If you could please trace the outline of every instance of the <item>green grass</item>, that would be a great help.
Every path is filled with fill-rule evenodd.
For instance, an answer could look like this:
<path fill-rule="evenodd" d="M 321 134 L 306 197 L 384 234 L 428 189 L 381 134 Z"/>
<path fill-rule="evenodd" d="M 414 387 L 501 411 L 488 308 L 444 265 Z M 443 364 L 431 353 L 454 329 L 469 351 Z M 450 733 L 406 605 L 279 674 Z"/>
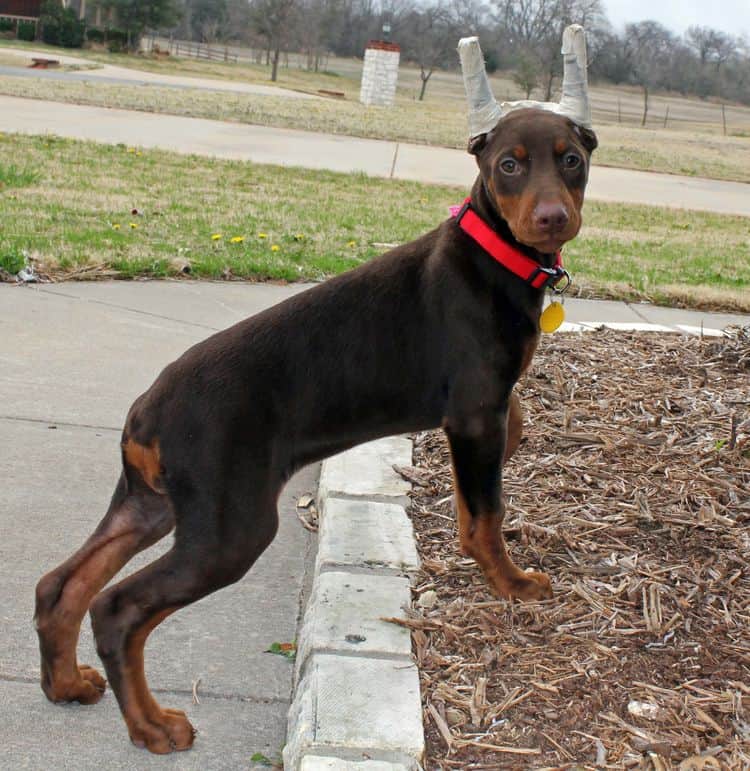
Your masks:
<path fill-rule="evenodd" d="M 0 163 L 0 191 L 11 188 L 21 187 L 33 184 L 38 181 L 40 176 L 39 172 L 27 167 L 20 167 L 14 163 L 10 162 L 6 163 Z"/>
<path fill-rule="evenodd" d="M 178 276 L 187 262 L 194 277 L 288 280 L 318 279 L 347 270 L 385 251 L 388 244 L 404 243 L 434 227 L 446 217 L 448 205 L 462 201 L 466 190 L 336 173 L 269 166 L 46 137 L 0 136 L 0 168 L 7 168 L 18 157 L 37 175 L 26 187 L 0 189 L 0 266 L 14 274 L 27 254 L 44 270 L 61 276 Z M 578 239 L 566 248 L 566 260 L 579 290 L 592 296 L 639 297 L 696 306 L 750 311 L 750 220 L 744 218 L 619 204 L 588 203 L 584 215 L 585 226 Z"/>

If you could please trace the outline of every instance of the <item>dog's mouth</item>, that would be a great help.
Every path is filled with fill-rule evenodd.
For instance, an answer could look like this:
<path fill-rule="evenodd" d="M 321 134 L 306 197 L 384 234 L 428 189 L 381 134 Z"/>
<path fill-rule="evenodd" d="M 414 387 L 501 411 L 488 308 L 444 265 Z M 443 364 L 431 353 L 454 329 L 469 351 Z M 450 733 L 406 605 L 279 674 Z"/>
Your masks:
<path fill-rule="evenodd" d="M 552 254 L 560 250 L 571 238 L 555 237 L 551 236 L 547 236 L 542 238 L 536 238 L 532 239 L 526 238 L 516 238 L 519 242 L 543 254 Z"/>

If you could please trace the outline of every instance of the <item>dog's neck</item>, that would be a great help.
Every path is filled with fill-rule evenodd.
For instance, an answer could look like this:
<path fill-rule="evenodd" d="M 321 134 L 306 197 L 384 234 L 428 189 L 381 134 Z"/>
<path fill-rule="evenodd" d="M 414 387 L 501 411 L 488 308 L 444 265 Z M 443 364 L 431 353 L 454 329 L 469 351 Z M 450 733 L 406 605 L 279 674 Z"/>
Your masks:
<path fill-rule="evenodd" d="M 556 255 L 543 253 L 518 241 L 513 234 L 507 222 L 496 209 L 486 188 L 483 178 L 479 174 L 471 190 L 471 205 L 487 224 L 491 226 L 502 239 L 542 265 L 546 269 L 554 266 L 556 259 Z"/>

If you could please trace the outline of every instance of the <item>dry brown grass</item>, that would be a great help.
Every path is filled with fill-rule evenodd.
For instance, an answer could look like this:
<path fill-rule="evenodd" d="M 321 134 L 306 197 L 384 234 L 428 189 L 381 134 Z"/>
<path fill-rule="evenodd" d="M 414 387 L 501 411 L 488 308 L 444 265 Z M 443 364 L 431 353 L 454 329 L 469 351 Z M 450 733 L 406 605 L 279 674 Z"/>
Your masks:
<path fill-rule="evenodd" d="M 421 675 L 428 749 L 427 770 L 560 768 L 739 769 L 750 768 L 750 539 L 750 408 L 746 387 L 750 366 L 750 329 L 731 341 L 611 332 L 545 336 L 532 371 L 519 386 L 527 415 L 527 437 L 505 472 L 506 531 L 518 564 L 549 571 L 557 597 L 544 603 L 514 604 L 492 597 L 474 562 L 459 555 L 453 519 L 450 465 L 442 436 L 432 432 L 417 437 L 413 513 L 424 570 L 415 590 L 417 610 L 409 622 Z"/>

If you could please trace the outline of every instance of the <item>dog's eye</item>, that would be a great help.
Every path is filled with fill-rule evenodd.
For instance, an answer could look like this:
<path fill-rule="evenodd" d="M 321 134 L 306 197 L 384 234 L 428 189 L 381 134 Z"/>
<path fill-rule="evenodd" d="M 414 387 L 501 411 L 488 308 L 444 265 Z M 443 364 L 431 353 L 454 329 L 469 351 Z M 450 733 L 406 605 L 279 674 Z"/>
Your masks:
<path fill-rule="evenodd" d="M 580 156 L 574 153 L 567 153 L 564 158 L 564 164 L 567 169 L 575 169 L 581 164 L 581 160 Z"/>
<path fill-rule="evenodd" d="M 511 158 L 505 158 L 500 162 L 500 166 L 503 172 L 507 174 L 514 174 L 518 169 L 518 165 L 517 161 Z"/>

